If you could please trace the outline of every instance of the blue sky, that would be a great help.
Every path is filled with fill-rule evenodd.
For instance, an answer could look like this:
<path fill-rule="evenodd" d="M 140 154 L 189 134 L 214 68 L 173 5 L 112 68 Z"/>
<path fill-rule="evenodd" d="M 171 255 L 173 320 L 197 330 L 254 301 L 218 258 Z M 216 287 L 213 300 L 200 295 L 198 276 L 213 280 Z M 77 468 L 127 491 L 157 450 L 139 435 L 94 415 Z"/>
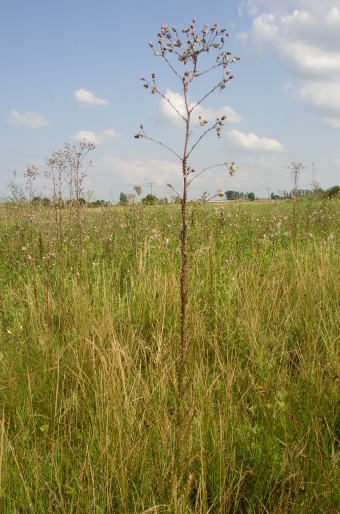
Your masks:
<path fill-rule="evenodd" d="M 287 167 L 294 161 L 303 163 L 306 168 L 301 172 L 300 188 L 309 188 L 314 177 L 324 189 L 340 183 L 340 0 L 243 0 L 174 0 L 170 2 L 126 0 L 101 0 L 97 2 L 86 0 L 12 0 L 2 3 L 0 26 L 1 103 L 0 107 L 0 192 L 4 198 L 8 193 L 6 186 L 16 171 L 16 181 L 25 187 L 24 176 L 27 164 L 36 164 L 41 175 L 36 182 L 37 193 L 47 194 L 43 175 L 46 168 L 45 159 L 68 142 L 76 144 L 83 136 L 97 145 L 91 155 L 93 165 L 87 172 L 86 189 L 93 192 L 94 198 L 117 201 L 121 192 L 130 193 L 137 184 L 143 188 L 143 196 L 152 191 L 159 197 L 170 196 L 167 182 L 180 189 L 181 179 L 180 166 L 172 154 L 159 146 L 134 137 L 142 122 L 147 133 L 181 151 L 184 129 L 157 96 L 144 90 L 140 77 L 156 72 L 158 86 L 177 106 L 181 103 L 180 89 L 163 60 L 154 57 L 147 41 L 155 39 L 162 23 L 183 28 L 196 16 L 196 29 L 216 23 L 231 33 L 226 48 L 242 59 L 233 65 L 234 78 L 222 93 L 216 91 L 203 105 L 205 117 L 228 114 L 221 139 L 210 133 L 193 154 L 190 164 L 197 169 L 227 161 L 234 161 L 240 170 L 232 179 L 223 168 L 215 168 L 198 177 L 191 187 L 190 197 L 197 197 L 207 189 L 212 196 L 218 188 L 252 192 L 261 197 L 293 188 Z M 189 100 L 194 102 L 203 91 L 196 88 Z"/>

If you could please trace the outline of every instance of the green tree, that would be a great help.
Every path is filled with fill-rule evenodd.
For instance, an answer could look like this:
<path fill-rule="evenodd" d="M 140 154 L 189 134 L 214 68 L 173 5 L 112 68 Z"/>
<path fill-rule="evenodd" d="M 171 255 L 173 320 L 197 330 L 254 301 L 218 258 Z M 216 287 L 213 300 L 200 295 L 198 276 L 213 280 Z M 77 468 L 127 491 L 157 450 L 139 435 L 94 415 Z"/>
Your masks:
<path fill-rule="evenodd" d="M 159 199 L 154 195 L 152 194 L 148 194 L 146 197 L 141 200 L 144 205 L 154 205 L 159 203 Z"/>
<path fill-rule="evenodd" d="M 124 205 L 126 205 L 128 202 L 127 195 L 125 193 L 121 192 L 119 198 L 119 204 Z"/>
<path fill-rule="evenodd" d="M 232 191 L 230 190 L 225 192 L 226 198 L 228 200 L 235 200 L 240 199 L 241 195 L 241 193 L 237 191 Z"/>
<path fill-rule="evenodd" d="M 333 186 L 325 191 L 325 194 L 326 198 L 340 198 L 340 186 Z"/>

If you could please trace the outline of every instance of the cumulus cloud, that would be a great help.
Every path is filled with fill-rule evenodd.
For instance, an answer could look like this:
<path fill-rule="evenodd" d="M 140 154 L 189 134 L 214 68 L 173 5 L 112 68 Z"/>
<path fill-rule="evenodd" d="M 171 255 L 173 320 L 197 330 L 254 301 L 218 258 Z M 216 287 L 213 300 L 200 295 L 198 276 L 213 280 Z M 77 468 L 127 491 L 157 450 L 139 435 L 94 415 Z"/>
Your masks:
<path fill-rule="evenodd" d="M 230 145 L 235 149 L 250 152 L 261 152 L 265 151 L 274 152 L 280 152 L 284 151 L 284 147 L 277 140 L 264 137 L 260 137 L 253 133 L 246 134 L 234 129 L 228 132 L 226 136 Z"/>
<path fill-rule="evenodd" d="M 93 143 L 97 146 L 107 142 L 110 140 L 118 138 L 120 136 L 112 129 L 105 129 L 99 132 L 87 131 L 83 130 L 75 134 L 70 137 L 71 140 L 77 142 L 83 141 L 84 139 L 89 142 Z"/>
<path fill-rule="evenodd" d="M 40 128 L 49 125 L 49 121 L 40 114 L 38 113 L 27 111 L 19 112 L 14 109 L 12 109 L 10 113 L 6 118 L 6 123 L 16 126 L 19 126 L 31 128 Z"/>
<path fill-rule="evenodd" d="M 185 116 L 185 104 L 183 95 L 179 93 L 167 89 L 165 95 L 168 100 L 162 98 L 160 102 L 160 110 L 159 117 L 168 121 L 176 125 L 183 125 L 183 120 L 180 116 Z M 216 120 L 216 118 L 225 115 L 227 116 L 227 122 L 239 122 L 242 118 L 229 106 L 224 106 L 217 109 L 204 107 L 200 105 L 193 111 L 193 120 L 197 119 L 200 116 L 208 121 Z M 191 101 L 188 108 L 192 108 L 196 103 Z"/>
<path fill-rule="evenodd" d="M 92 92 L 84 89 L 80 89 L 74 92 L 74 98 L 78 104 L 82 105 L 83 106 L 98 106 L 109 105 L 109 100 L 96 97 Z"/>
<path fill-rule="evenodd" d="M 335 116 L 340 116 L 340 84 L 336 82 L 311 81 L 306 83 L 293 93 L 297 99 L 308 104 L 312 104 L 317 110 L 330 117 Z"/>
<path fill-rule="evenodd" d="M 271 51 L 285 65 L 294 80 L 292 91 L 295 99 L 304 103 L 324 118 L 324 122 L 338 129 L 338 120 L 340 116 L 340 33 L 339 29 L 340 19 L 340 0 L 299 0 L 283 2 L 278 2 L 274 0 L 250 0 L 242 3 L 242 14 L 246 13 L 254 17 L 251 29 L 240 37 L 250 42 L 253 48 L 263 52 Z"/>
<path fill-rule="evenodd" d="M 272 13 L 263 13 L 254 19 L 251 30 L 248 34 L 257 49 L 274 51 L 294 75 L 302 79 L 334 77 L 339 75 L 340 56 L 338 50 L 340 39 L 338 31 L 330 35 L 332 22 L 326 20 L 327 16 L 323 16 L 324 31 L 329 33 L 320 38 L 319 13 L 314 13 L 311 8 L 309 11 L 297 9 L 291 13 L 283 16 Z M 314 38 L 317 31 L 318 39 Z"/>

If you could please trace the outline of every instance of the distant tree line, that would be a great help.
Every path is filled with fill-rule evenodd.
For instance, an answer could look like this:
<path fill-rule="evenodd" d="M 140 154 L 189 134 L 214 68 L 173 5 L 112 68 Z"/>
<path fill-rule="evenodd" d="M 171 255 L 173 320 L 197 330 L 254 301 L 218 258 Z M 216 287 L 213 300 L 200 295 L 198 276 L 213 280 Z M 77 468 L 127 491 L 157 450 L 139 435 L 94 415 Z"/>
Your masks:
<path fill-rule="evenodd" d="M 271 199 L 291 199 L 293 195 L 291 191 L 282 191 L 277 194 L 271 193 Z M 296 192 L 296 196 L 299 197 L 315 195 L 317 191 L 313 190 L 302 189 L 298 189 Z"/>
<path fill-rule="evenodd" d="M 257 198 L 255 198 L 255 194 L 252 192 L 248 193 L 247 191 L 246 193 L 238 191 L 232 191 L 230 190 L 225 192 L 226 198 L 228 200 L 246 200 L 253 201 Z"/>
<path fill-rule="evenodd" d="M 340 198 L 340 186 L 333 186 L 325 190 L 319 188 L 311 190 L 307 189 L 299 189 L 295 192 L 297 197 L 314 197 L 316 196 L 320 198 L 331 199 L 336 198 Z M 280 199 L 292 199 L 292 191 L 283 191 L 278 194 L 271 193 L 271 199 L 275 200 Z"/>
<path fill-rule="evenodd" d="M 31 201 L 31 204 L 45 206 L 56 206 L 56 202 L 61 209 L 75 205 L 85 206 L 91 208 L 105 207 L 111 205 L 111 202 L 100 199 L 89 201 L 82 197 L 75 199 L 61 200 L 57 202 L 46 196 L 34 196 Z M 340 199 L 340 186 L 333 186 L 325 190 L 319 188 L 316 190 L 298 189 L 296 193 L 297 197 L 316 197 L 327 199 Z M 244 192 L 228 190 L 225 194 L 227 200 L 232 200 L 255 201 L 256 199 L 254 192 Z M 165 197 L 161 199 L 151 193 L 141 199 L 141 203 L 145 205 L 151 205 L 166 204 L 170 201 Z M 121 191 L 119 198 L 119 205 L 128 205 L 134 203 L 136 198 L 134 194 L 126 194 Z M 271 200 L 286 199 L 292 199 L 292 191 L 281 191 L 277 194 L 272 192 L 270 196 Z M 12 201 L 21 201 L 28 202 L 24 195 L 21 191 L 19 196 L 13 195 L 7 198 Z M 174 198 L 171 201 L 176 204 L 180 198 Z"/>
<path fill-rule="evenodd" d="M 148 194 L 147 196 L 141 199 L 141 203 L 145 205 L 149 205 L 166 204 L 168 203 L 168 199 L 166 197 L 161 199 L 152 194 Z M 119 204 L 122 205 L 127 205 L 131 204 L 135 202 L 135 195 L 133 194 L 126 194 L 122 192 L 121 191 L 119 198 Z"/>
<path fill-rule="evenodd" d="M 93 208 L 107 206 L 111 203 L 104 200 L 88 201 L 81 197 L 77 199 L 71 199 L 58 201 L 54 202 L 48 197 L 38 196 L 34 196 L 32 200 L 32 204 L 36 205 L 51 206 L 53 205 L 62 208 L 78 205 Z"/>

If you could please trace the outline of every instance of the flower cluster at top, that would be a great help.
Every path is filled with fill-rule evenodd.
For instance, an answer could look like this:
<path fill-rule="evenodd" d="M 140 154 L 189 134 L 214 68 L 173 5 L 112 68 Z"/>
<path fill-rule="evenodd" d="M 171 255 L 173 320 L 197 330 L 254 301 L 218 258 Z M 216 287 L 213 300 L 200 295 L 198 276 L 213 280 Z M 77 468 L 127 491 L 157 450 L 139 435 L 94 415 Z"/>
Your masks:
<path fill-rule="evenodd" d="M 179 32 L 175 26 L 169 27 L 163 23 L 157 37 L 157 41 L 159 49 L 156 49 L 153 42 L 149 40 L 149 45 L 153 50 L 155 56 L 162 57 L 168 61 L 169 54 L 177 55 L 177 59 L 185 65 L 192 64 L 192 69 L 185 71 L 183 79 L 188 82 L 192 81 L 195 77 L 207 72 L 207 69 L 200 73 L 197 68 L 197 64 L 200 54 L 212 51 L 213 50 L 217 51 L 215 63 L 210 69 L 218 67 L 222 67 L 224 71 L 221 86 L 222 90 L 226 82 L 234 77 L 233 76 L 230 69 L 227 69 L 230 63 L 238 61 L 240 57 L 231 57 L 232 52 L 223 50 L 226 40 L 229 36 L 225 29 L 218 29 L 217 22 L 210 28 L 206 23 L 202 30 L 196 32 L 195 27 L 196 19 L 194 18 L 188 27 L 183 28 L 181 32 L 184 36 L 180 36 Z M 141 76 L 141 80 L 147 80 Z M 145 83 L 144 87 L 149 86 Z"/>

